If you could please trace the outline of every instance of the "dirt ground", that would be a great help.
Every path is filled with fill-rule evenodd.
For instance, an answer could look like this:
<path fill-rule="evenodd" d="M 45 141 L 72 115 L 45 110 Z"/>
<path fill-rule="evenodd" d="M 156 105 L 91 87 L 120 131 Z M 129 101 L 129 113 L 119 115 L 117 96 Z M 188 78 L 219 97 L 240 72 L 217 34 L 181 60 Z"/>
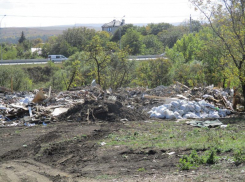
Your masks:
<path fill-rule="evenodd" d="M 152 147 L 133 149 L 127 146 L 119 145 L 104 147 L 100 144 L 102 140 L 112 133 L 116 133 L 123 129 L 126 130 L 131 129 L 132 123 L 143 126 L 150 122 L 140 121 L 123 121 L 113 122 L 98 121 L 90 123 L 84 122 L 60 122 L 48 124 L 47 126 L 39 125 L 31 127 L 10 127 L 0 128 L 0 182 L 10 182 L 14 181 L 21 182 L 31 182 L 36 181 L 44 182 L 53 181 L 57 182 L 94 181 L 174 181 L 244 181 L 245 177 L 244 169 L 243 165 L 238 166 L 225 164 L 218 169 L 212 168 L 209 166 L 204 166 L 194 170 L 184 171 L 178 170 L 177 165 L 181 155 L 190 152 L 188 148 L 182 148 L 175 150 L 175 154 L 171 156 L 167 155 L 165 148 L 156 148 Z M 184 123 L 176 123 L 185 133 L 192 128 Z M 175 121 L 157 120 L 164 125 L 167 122 L 173 122 Z M 245 123 L 240 123 L 241 130 L 245 127 Z M 144 130 L 144 127 L 138 127 L 137 132 Z"/>

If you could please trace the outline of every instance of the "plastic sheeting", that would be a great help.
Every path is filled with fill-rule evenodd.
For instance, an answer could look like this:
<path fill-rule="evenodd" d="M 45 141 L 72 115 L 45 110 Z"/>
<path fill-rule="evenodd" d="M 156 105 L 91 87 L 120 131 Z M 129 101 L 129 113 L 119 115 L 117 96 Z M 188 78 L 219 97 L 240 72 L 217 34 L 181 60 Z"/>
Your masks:
<path fill-rule="evenodd" d="M 174 101 L 169 104 L 165 104 L 157 107 L 153 107 L 149 112 L 151 117 L 159 118 L 164 119 L 173 119 L 192 118 L 216 118 L 225 117 L 230 114 L 231 114 L 231 111 L 226 109 L 220 109 L 209 103 L 203 100 L 202 100 L 198 102 L 193 101 L 177 100 L 178 101 Z"/>

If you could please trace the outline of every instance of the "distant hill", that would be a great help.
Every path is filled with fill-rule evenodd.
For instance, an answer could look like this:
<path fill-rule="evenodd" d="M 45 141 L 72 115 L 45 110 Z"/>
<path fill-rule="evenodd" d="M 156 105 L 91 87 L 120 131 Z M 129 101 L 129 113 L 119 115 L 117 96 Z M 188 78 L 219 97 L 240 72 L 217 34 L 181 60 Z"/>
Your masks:
<path fill-rule="evenodd" d="M 43 41 L 44 43 L 48 38 L 48 37 L 62 34 L 63 31 L 69 29 L 67 28 L 82 27 L 86 27 L 90 29 L 94 29 L 97 31 L 101 31 L 101 26 L 104 24 L 76 24 L 74 25 L 63 25 L 59 26 L 41 27 L 19 27 L 7 28 L 3 28 L 1 29 L 1 33 L 0 42 L 13 43 L 18 43 L 18 39 L 20 38 L 21 34 L 22 30 L 23 31 L 26 37 L 26 38 L 31 39 L 41 38 Z M 140 24 L 138 23 L 133 25 L 140 26 L 145 26 L 149 23 L 142 23 Z M 179 23 L 172 23 L 174 26 L 179 25 Z"/>
<path fill-rule="evenodd" d="M 6 28 L 2 28 L 1 31 L 1 35 L 0 42 L 15 43 L 17 43 L 21 35 L 22 30 L 23 31 L 26 37 L 26 38 L 31 39 L 41 38 L 44 42 L 45 41 L 49 38 L 48 37 L 62 34 L 63 31 L 69 29 L 67 28 L 80 27 L 86 27 L 91 29 L 95 29 L 96 31 L 100 31 L 102 25 L 100 24 L 91 24 L 87 25 L 85 24 L 83 25 L 77 24 L 75 25 L 68 25 L 60 26 L 40 27 L 20 27 Z"/>

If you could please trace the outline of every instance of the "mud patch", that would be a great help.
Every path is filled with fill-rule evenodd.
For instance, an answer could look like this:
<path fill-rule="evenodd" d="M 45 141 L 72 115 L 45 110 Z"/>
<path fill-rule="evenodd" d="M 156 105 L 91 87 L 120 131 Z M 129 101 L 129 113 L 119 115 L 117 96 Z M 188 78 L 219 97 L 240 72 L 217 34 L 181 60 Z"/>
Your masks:
<path fill-rule="evenodd" d="M 83 104 L 80 103 L 71 108 L 65 113 L 59 116 L 59 120 L 64 121 L 97 121 L 99 120 L 112 122 L 116 121 L 120 121 L 122 119 L 126 119 L 129 121 L 135 121 L 144 120 L 148 118 L 148 116 L 137 111 L 126 107 L 121 104 L 123 103 L 116 101 L 96 101 L 90 100 L 92 101 L 87 101 Z"/>

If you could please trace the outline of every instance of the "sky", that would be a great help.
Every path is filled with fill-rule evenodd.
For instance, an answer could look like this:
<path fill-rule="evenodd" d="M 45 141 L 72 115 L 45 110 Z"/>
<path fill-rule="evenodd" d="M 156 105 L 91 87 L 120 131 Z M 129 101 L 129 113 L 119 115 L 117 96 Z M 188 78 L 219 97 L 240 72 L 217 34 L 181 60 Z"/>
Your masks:
<path fill-rule="evenodd" d="M 188 0 L 0 0 L 0 23 L 1 28 L 12 27 L 41 27 L 61 25 L 90 24 L 101 24 L 108 23 L 114 19 L 118 20 L 125 19 L 126 24 L 133 23 L 131 24 L 144 23 L 176 23 L 185 21 L 189 21 L 191 14 L 192 18 L 199 21 L 200 17 L 199 13 L 194 11 L 194 7 L 190 4 Z"/>

